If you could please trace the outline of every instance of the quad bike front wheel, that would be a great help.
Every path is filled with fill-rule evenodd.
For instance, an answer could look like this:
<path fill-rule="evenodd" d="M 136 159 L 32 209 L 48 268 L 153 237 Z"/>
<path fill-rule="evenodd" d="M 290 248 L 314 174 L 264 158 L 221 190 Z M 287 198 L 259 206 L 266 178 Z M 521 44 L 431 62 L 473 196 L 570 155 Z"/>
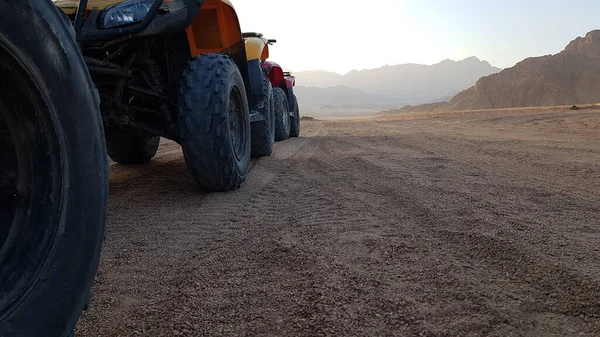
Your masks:
<path fill-rule="evenodd" d="M 69 27 L 50 1 L 16 0 L 10 2 L 0 1 L 0 112 L 0 336 L 6 337 L 69 336 L 86 304 L 99 261 L 105 230 L 105 221 L 108 191 L 108 165 L 99 108 L 99 99 Z"/>
<path fill-rule="evenodd" d="M 299 106 L 298 101 L 296 96 L 294 94 L 294 105 L 291 117 L 290 118 L 290 137 L 299 137 L 300 131 L 300 123 Z"/>
<path fill-rule="evenodd" d="M 228 191 L 238 188 L 247 177 L 250 165 L 251 145 L 251 132 L 249 114 L 249 107 L 242 75 L 233 61 L 227 56 L 220 54 L 203 54 L 192 59 L 184 73 L 179 98 L 179 121 L 181 133 L 180 141 L 188 168 L 195 181 L 206 191 Z"/>
<path fill-rule="evenodd" d="M 288 139 L 290 136 L 290 110 L 288 100 L 286 95 L 283 89 L 279 88 L 274 88 L 273 90 L 275 110 L 275 141 L 282 141 Z"/>
<path fill-rule="evenodd" d="M 269 78 L 263 75 L 263 99 L 254 105 L 253 109 L 260 113 L 263 119 L 252 123 L 251 128 L 252 147 L 251 154 L 253 158 L 263 157 L 271 155 L 273 151 L 275 138 L 275 123 L 274 108 L 273 91 Z"/>
<path fill-rule="evenodd" d="M 120 134 L 117 132 L 106 132 L 106 141 L 108 156 L 114 161 L 120 164 L 143 164 L 149 162 L 156 154 L 158 150 L 160 142 L 160 136 L 148 137 L 141 136 L 131 137 L 125 134 Z"/>

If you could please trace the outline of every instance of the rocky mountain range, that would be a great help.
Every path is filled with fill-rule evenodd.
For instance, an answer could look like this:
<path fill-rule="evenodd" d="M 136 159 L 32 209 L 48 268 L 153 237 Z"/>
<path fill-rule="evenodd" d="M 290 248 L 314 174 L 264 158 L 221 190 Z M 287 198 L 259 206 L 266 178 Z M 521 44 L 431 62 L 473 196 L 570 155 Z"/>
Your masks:
<path fill-rule="evenodd" d="M 375 96 L 401 103 L 425 103 L 439 101 L 444 98 L 451 97 L 457 93 L 471 86 L 480 78 L 500 71 L 501 69 L 491 66 L 487 61 L 482 61 L 475 57 L 471 57 L 460 61 L 446 60 L 434 65 L 405 64 L 366 70 L 354 70 L 345 75 L 324 71 L 311 71 L 294 73 L 299 86 L 321 88 L 336 87 L 337 96 L 341 102 L 354 99 L 356 92 L 352 91 L 357 89 L 368 95 Z M 344 87 L 350 89 L 345 96 L 340 94 Z M 337 100 L 329 100 L 329 104 L 335 104 Z M 311 90 L 317 93 L 323 93 L 316 90 Z"/>
<path fill-rule="evenodd" d="M 427 107 L 436 110 L 460 110 L 544 106 L 588 104 L 600 102 L 600 30 L 595 30 L 590 32 L 583 37 L 579 37 L 569 43 L 563 51 L 557 54 L 528 58 L 520 62 L 513 67 L 492 75 L 479 79 L 474 86 L 454 96 L 448 103 L 425 107 L 408 107 L 403 110 L 422 110 Z"/>

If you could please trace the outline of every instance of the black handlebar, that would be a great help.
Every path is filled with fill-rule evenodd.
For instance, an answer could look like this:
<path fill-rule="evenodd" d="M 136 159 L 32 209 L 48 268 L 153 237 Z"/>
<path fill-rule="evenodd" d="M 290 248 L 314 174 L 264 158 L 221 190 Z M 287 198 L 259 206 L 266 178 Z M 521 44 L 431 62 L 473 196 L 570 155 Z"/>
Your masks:
<path fill-rule="evenodd" d="M 263 38 L 264 35 L 260 33 L 252 32 L 244 32 L 246 33 L 242 33 L 242 37 L 245 38 Z M 273 39 L 269 39 L 267 40 L 268 44 L 273 44 L 277 42 L 277 40 Z"/>
<path fill-rule="evenodd" d="M 77 40 L 79 40 L 84 23 L 84 15 L 87 8 L 88 0 L 80 0 L 78 5 L 77 10 L 75 17 L 74 27 L 76 35 Z"/>

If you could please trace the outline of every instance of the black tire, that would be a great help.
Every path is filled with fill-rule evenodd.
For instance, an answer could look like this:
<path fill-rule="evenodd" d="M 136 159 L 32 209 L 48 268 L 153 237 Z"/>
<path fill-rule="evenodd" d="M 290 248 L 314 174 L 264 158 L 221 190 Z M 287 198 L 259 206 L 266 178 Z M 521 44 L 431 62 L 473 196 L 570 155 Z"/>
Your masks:
<path fill-rule="evenodd" d="M 179 118 L 181 133 L 181 144 L 188 169 L 198 184 L 207 191 L 228 191 L 238 188 L 246 178 L 249 171 L 251 148 L 251 135 L 248 102 L 243 79 L 238 68 L 229 57 L 221 54 L 204 54 L 192 59 L 184 73 L 179 98 Z"/>
<path fill-rule="evenodd" d="M 294 94 L 294 106 L 290 120 L 290 137 L 299 137 L 300 131 L 300 121 L 299 106 L 298 101 L 296 96 Z"/>
<path fill-rule="evenodd" d="M 106 143 L 108 155 L 114 161 L 120 164 L 141 164 L 148 163 L 156 154 L 158 150 L 160 142 L 160 136 L 150 137 L 131 137 L 113 132 L 106 132 Z"/>
<path fill-rule="evenodd" d="M 258 121 L 251 124 L 251 142 L 252 146 L 251 151 L 251 156 L 254 158 L 269 156 L 272 154 L 275 140 L 275 128 L 274 105 L 273 92 L 271 84 L 267 76 L 263 76 L 263 100 L 257 103 L 252 109 L 258 112 L 263 116 L 264 120 Z"/>
<path fill-rule="evenodd" d="M 60 13 L 50 1 L 14 0 L 0 2 L 0 131 L 0 337 L 67 336 L 71 334 L 88 299 L 99 261 L 105 230 L 105 221 L 108 190 L 108 164 L 99 109 L 99 99 L 70 30 Z"/>
<path fill-rule="evenodd" d="M 288 139 L 290 136 L 290 112 L 288 100 L 286 95 L 283 89 L 276 87 L 278 88 L 273 88 L 274 101 L 275 109 L 275 141 L 282 141 Z"/>

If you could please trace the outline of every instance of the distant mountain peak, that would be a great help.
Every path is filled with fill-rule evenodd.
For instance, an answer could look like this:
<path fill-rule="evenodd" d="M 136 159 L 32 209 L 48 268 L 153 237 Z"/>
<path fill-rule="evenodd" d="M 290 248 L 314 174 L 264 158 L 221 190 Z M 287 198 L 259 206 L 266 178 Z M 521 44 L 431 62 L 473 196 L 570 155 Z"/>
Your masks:
<path fill-rule="evenodd" d="M 443 60 L 437 64 L 453 64 L 457 63 L 456 61 L 449 59 L 445 59 Z"/>
<path fill-rule="evenodd" d="M 562 53 L 573 54 L 577 54 L 584 55 L 592 57 L 600 57 L 600 30 L 594 30 L 589 32 L 583 37 L 579 37 L 569 43 Z"/>
<path fill-rule="evenodd" d="M 477 62 L 482 62 L 478 57 L 472 56 L 467 58 L 466 58 L 462 61 Z M 485 62 L 487 63 L 487 61 L 482 61 Z"/>
<path fill-rule="evenodd" d="M 493 67 L 487 62 L 473 56 L 460 61 L 448 60 L 432 65 L 413 64 L 387 65 L 376 69 L 354 70 L 343 76 L 328 72 L 296 72 L 296 84 L 310 87 L 327 88 L 342 86 L 353 89 L 359 89 L 371 95 L 383 95 L 401 103 L 424 103 L 444 97 L 452 96 L 474 84 L 480 78 L 497 72 L 502 69 Z"/>
<path fill-rule="evenodd" d="M 487 61 L 483 61 L 478 58 L 479 57 L 472 56 L 458 61 L 455 61 L 450 59 L 446 59 L 437 64 L 452 64 L 461 63 L 480 64 L 478 63 L 486 64 L 491 66 Z"/>
<path fill-rule="evenodd" d="M 558 54 L 527 58 L 517 64 L 498 73 L 479 79 L 475 85 L 453 97 L 447 104 L 438 109 L 443 110 L 462 110 L 541 106 L 568 105 L 596 103 L 600 101 L 600 30 L 595 30 L 588 33 L 583 37 L 579 37 L 570 42 L 563 51 Z"/>

